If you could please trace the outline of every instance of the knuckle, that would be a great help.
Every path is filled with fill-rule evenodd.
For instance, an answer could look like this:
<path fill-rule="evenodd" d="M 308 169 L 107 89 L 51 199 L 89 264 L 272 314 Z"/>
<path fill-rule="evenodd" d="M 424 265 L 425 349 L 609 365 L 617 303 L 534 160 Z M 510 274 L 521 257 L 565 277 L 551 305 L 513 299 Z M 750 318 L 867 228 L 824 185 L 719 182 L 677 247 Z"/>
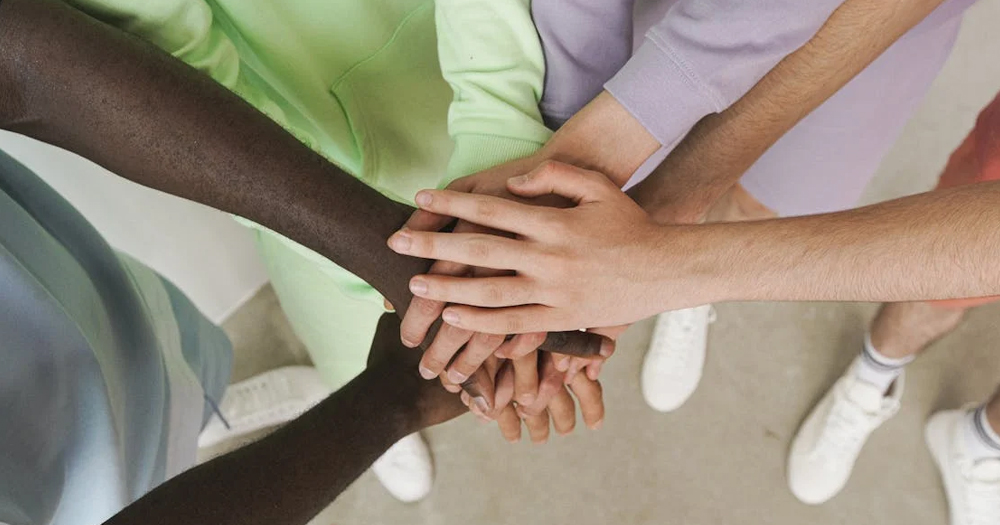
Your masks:
<path fill-rule="evenodd" d="M 542 162 L 539 166 L 539 174 L 545 176 L 550 176 L 553 174 L 557 173 L 561 170 L 563 165 L 556 161 L 550 159 Z"/>
<path fill-rule="evenodd" d="M 443 309 L 444 303 L 437 301 L 419 298 L 415 298 L 411 303 L 410 309 L 421 318 L 430 318 L 432 319 L 438 317 Z"/>
<path fill-rule="evenodd" d="M 493 202 L 483 198 L 478 198 L 475 203 L 475 212 L 476 216 L 483 219 L 487 219 L 495 217 L 498 211 L 496 204 Z"/>
<path fill-rule="evenodd" d="M 524 325 L 523 321 L 519 316 L 509 315 L 504 317 L 503 324 L 505 333 L 513 334 L 520 333 Z"/>
<path fill-rule="evenodd" d="M 498 304 L 503 304 L 505 299 L 507 296 L 507 291 L 501 286 L 496 283 L 489 283 L 484 286 L 483 292 L 485 301 L 491 305 Z"/>
<path fill-rule="evenodd" d="M 488 259 L 491 252 L 491 248 L 488 240 L 484 237 L 479 236 L 475 238 L 471 239 L 466 242 L 465 248 L 469 256 L 478 260 Z"/>

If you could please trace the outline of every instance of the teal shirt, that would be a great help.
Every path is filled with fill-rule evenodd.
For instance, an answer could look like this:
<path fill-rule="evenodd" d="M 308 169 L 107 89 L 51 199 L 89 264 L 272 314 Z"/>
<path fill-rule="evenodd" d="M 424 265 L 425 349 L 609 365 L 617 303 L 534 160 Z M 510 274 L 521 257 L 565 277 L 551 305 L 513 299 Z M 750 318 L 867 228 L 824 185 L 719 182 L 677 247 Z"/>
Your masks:
<path fill-rule="evenodd" d="M 136 261 L 115 253 L 80 213 L 29 170 L 0 151 L 0 419 L 0 522 L 12 525 L 83 525 L 100 523 L 166 479 L 190 467 L 195 461 L 197 437 L 207 414 L 205 396 L 219 400 L 228 380 L 231 358 L 230 345 L 222 330 L 208 322 L 176 288 Z"/>

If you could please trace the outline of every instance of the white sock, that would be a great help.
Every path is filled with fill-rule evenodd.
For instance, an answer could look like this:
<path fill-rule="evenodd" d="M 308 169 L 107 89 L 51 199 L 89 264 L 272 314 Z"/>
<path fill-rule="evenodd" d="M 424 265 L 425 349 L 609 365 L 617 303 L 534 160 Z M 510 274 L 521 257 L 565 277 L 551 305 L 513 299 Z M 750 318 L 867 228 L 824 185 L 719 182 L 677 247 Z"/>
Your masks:
<path fill-rule="evenodd" d="M 914 360 L 915 355 L 897 359 L 886 357 L 879 353 L 872 344 L 870 334 L 866 334 L 862 355 L 856 373 L 857 378 L 877 387 L 883 392 L 887 392 L 892 384 L 901 374 L 905 366 Z"/>
<path fill-rule="evenodd" d="M 968 413 L 963 432 L 965 436 L 966 447 L 970 457 L 975 461 L 992 458 L 1000 458 L 1000 436 L 994 431 L 987 418 L 984 405 Z"/>

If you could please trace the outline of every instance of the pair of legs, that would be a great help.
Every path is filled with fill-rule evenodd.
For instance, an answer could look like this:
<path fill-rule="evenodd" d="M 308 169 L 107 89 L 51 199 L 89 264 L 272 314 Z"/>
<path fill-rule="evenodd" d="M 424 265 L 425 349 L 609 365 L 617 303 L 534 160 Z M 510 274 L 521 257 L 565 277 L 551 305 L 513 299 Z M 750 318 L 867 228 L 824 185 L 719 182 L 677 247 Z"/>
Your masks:
<path fill-rule="evenodd" d="M 967 308 L 995 301 L 996 297 L 946 301 L 884 304 L 873 322 L 863 350 L 846 373 L 812 411 L 795 438 L 789 460 L 789 483 L 794 494 L 806 503 L 822 503 L 836 495 L 848 481 L 855 461 L 867 437 L 898 410 L 904 385 L 903 368 L 933 342 L 952 331 L 960 322 Z M 949 501 L 953 525 L 984 522 L 994 523 L 1000 519 L 1000 394 L 999 389 L 990 399 L 973 410 L 943 411 L 932 418 L 925 433 L 928 445 L 940 469 Z M 939 182 L 938 189 L 1000 179 L 1000 99 L 999 95 L 981 114 L 972 132 L 951 157 Z"/>

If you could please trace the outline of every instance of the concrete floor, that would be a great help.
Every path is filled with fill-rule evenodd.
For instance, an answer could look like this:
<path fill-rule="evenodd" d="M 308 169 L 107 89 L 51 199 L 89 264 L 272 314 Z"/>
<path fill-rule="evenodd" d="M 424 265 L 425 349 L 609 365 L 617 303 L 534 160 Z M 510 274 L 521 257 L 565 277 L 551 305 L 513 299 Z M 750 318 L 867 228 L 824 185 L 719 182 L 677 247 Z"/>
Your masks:
<path fill-rule="evenodd" d="M 985 398 L 1000 378 L 1000 306 L 984 307 L 972 313 L 964 324 L 910 367 L 902 411 L 871 438 L 845 491 L 826 505 L 811 508 L 796 501 L 785 486 L 785 459 L 790 440 L 808 411 L 856 354 L 876 306 L 867 304 L 777 303 L 718 304 L 718 322 L 711 328 L 709 354 L 702 386 L 682 409 L 672 414 L 657 414 L 645 406 L 638 387 L 639 367 L 651 332 L 651 322 L 638 323 L 626 334 L 603 376 L 608 412 L 603 430 L 581 430 L 543 446 L 506 444 L 495 429 L 466 417 L 427 431 L 437 469 L 436 489 L 427 500 L 411 506 L 395 502 L 368 472 L 316 520 L 315 524 L 443 524 L 572 523 L 580 525 L 619 523 L 946 524 L 946 506 L 935 469 L 922 441 L 923 423 L 932 412 Z M 1000 2 L 982 1 L 970 11 L 955 53 L 924 105 L 884 164 L 866 199 L 872 201 L 929 189 L 951 150 L 962 140 L 979 109 L 1000 89 L 1000 40 L 995 29 L 1000 21 Z M 270 289 L 265 289 L 224 325 L 237 346 L 235 381 L 272 367 L 308 361 L 301 344 L 295 340 Z M 204 454 L 210 457 L 234 444 Z"/>

